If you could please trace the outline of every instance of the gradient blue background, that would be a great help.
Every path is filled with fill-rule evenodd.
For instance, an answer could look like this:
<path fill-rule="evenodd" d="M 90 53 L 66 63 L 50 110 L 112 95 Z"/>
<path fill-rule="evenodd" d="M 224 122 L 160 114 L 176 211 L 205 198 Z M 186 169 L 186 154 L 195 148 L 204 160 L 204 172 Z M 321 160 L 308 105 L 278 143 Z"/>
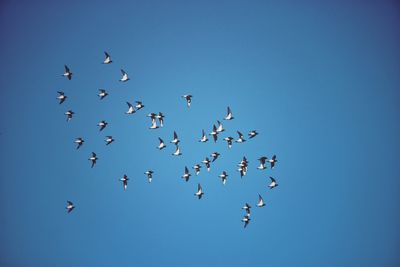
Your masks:
<path fill-rule="evenodd" d="M 79 1 L 2 1 L 0 8 L 1 57 L 0 94 L 0 266 L 367 266 L 399 266 L 400 216 L 400 194 L 399 163 L 400 7 L 397 1 L 267 1 L 107 1 L 92 4 Z M 225 115 L 227 104 L 232 107 L 236 119 L 223 125 L 227 130 L 222 136 L 256 129 L 261 133 L 257 138 L 228 150 L 225 142 L 199 144 L 202 127 L 209 133 L 214 122 Z M 203 172 L 186 183 L 180 178 L 185 165 L 192 166 L 214 151 L 222 153 L 209 173 Z M 181 138 L 183 157 L 172 158 L 173 146 L 161 152 L 156 149 L 159 136 L 170 142 L 175 129 Z M 241 206 L 247 201 L 255 206 L 259 192 L 268 204 L 262 209 L 253 208 L 251 225 L 243 230 Z M 262 172 L 256 170 L 258 156 L 278 154 L 279 161 L 275 169 Z M 160 111 L 166 113 L 165 128 L 153 131 L 148 129 L 151 121 L 144 114 Z M 132 116 L 125 115 L 127 101 L 142 100 L 147 107 Z M 248 175 L 241 180 L 235 166 L 244 154 L 250 161 Z M 124 84 L 118 82 L 121 66 L 130 74 L 132 80 Z M 202 183 L 206 196 L 200 201 L 193 196 L 198 182 Z M 75 73 L 71 82 L 61 76 L 64 63 Z M 88 160 L 91 150 L 99 155 L 98 165 L 92 170 Z M 101 65 L 104 50 L 108 50 L 115 62 L 110 65 Z M 57 90 L 64 90 L 69 99 L 61 106 L 56 100 Z M 118 180 L 125 172 L 131 179 L 126 193 Z M 267 188 L 269 174 L 277 178 L 279 186 L 270 192 Z M 194 95 L 192 107 L 188 109 L 180 96 L 186 93 Z M 101 102 L 96 95 L 99 88 L 106 88 L 111 94 Z M 223 169 L 230 174 L 225 188 L 217 176 Z M 86 142 L 78 152 L 72 140 L 80 135 Z M 96 125 L 103 118 L 111 123 L 101 134 Z M 72 200 L 77 208 L 70 214 L 65 213 L 66 200 Z M 69 124 L 63 113 L 70 108 L 77 113 Z M 143 171 L 155 170 L 153 183 L 149 185 Z M 115 143 L 106 147 L 103 138 L 109 134 L 115 137 Z"/>

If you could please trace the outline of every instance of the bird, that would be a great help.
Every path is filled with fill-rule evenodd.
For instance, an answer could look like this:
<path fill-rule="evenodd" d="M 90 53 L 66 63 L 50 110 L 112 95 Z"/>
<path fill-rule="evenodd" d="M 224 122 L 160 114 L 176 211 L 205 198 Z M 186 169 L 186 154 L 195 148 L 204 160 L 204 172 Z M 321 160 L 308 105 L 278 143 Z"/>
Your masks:
<path fill-rule="evenodd" d="M 195 171 L 196 175 L 198 175 L 200 173 L 201 165 L 197 164 L 192 167 Z"/>
<path fill-rule="evenodd" d="M 178 145 L 176 145 L 176 149 L 174 153 L 171 155 L 178 156 L 182 155 L 182 152 L 181 154 L 180 149 Z"/>
<path fill-rule="evenodd" d="M 230 120 L 234 119 L 233 115 L 229 106 L 227 108 L 227 116 L 223 119 L 226 120 Z"/>
<path fill-rule="evenodd" d="M 90 160 L 92 163 L 91 168 L 92 168 L 94 167 L 96 163 L 98 158 L 96 154 L 97 153 L 92 152 L 92 154 L 90 158 L 87 160 Z"/>
<path fill-rule="evenodd" d="M 159 112 L 159 114 L 157 116 L 158 119 L 160 124 L 160 127 L 163 127 L 164 123 L 164 119 L 165 117 L 162 112 Z"/>
<path fill-rule="evenodd" d="M 99 89 L 99 91 L 98 95 L 100 98 L 100 100 L 104 99 L 107 95 L 108 97 L 108 94 L 105 89 Z"/>
<path fill-rule="evenodd" d="M 232 146 L 232 142 L 233 138 L 229 136 L 230 137 L 226 137 L 223 139 L 227 142 L 229 150 Z"/>
<path fill-rule="evenodd" d="M 263 200 L 263 199 L 259 193 L 259 199 L 257 205 L 257 207 L 261 207 L 265 206 L 265 204 Z"/>
<path fill-rule="evenodd" d="M 246 228 L 249 223 L 251 219 L 250 218 L 250 214 L 246 214 L 242 219 L 242 222 L 244 222 L 244 228 Z"/>
<path fill-rule="evenodd" d="M 108 145 L 115 141 L 115 138 L 114 140 L 112 136 L 106 136 L 105 143 L 106 141 L 106 145 Z"/>
<path fill-rule="evenodd" d="M 250 139 L 251 139 L 258 135 L 258 132 L 255 130 L 253 130 L 249 132 L 248 135 Z"/>
<path fill-rule="evenodd" d="M 127 73 L 122 69 L 121 70 L 122 76 L 120 80 L 118 80 L 122 82 L 126 82 L 131 79 L 129 78 Z"/>
<path fill-rule="evenodd" d="M 77 145 L 76 149 L 78 149 L 83 145 L 84 141 L 84 139 L 80 137 L 79 137 L 75 139 L 74 143 L 78 144 Z"/>
<path fill-rule="evenodd" d="M 146 116 L 149 117 L 150 117 L 152 122 L 152 124 L 150 128 L 151 129 L 157 129 L 158 127 L 156 122 L 157 114 L 152 112 L 153 113 L 150 113 Z"/>
<path fill-rule="evenodd" d="M 207 156 L 202 162 L 203 163 L 204 163 L 207 169 L 207 171 L 210 171 L 210 162 L 211 162 Z"/>
<path fill-rule="evenodd" d="M 184 174 L 182 176 L 183 180 L 184 178 L 187 183 L 190 177 L 192 175 L 190 174 L 188 169 L 186 165 L 185 167 Z"/>
<path fill-rule="evenodd" d="M 128 106 L 128 110 L 124 113 L 127 114 L 132 114 L 136 112 L 132 104 L 128 102 L 126 102 Z"/>
<path fill-rule="evenodd" d="M 151 129 L 156 129 L 160 127 L 157 125 L 155 118 L 153 121 L 152 119 L 152 125 L 148 128 Z"/>
<path fill-rule="evenodd" d="M 267 167 L 265 165 L 267 158 L 268 157 L 262 156 L 264 157 L 260 157 L 258 160 L 260 161 L 260 164 L 257 168 L 257 169 L 262 170 L 266 169 Z"/>
<path fill-rule="evenodd" d="M 123 182 L 123 184 L 124 192 L 126 190 L 128 182 L 129 179 L 127 175 L 125 174 L 122 178 L 118 179 Z"/>
<path fill-rule="evenodd" d="M 198 197 L 198 199 L 201 199 L 204 194 L 204 193 L 200 184 L 199 182 L 198 184 L 198 190 L 194 195 Z"/>
<path fill-rule="evenodd" d="M 67 98 L 67 97 L 64 93 L 63 91 L 59 91 L 56 93 L 60 94 L 57 96 L 58 101 L 59 99 L 59 104 L 62 104 Z"/>
<path fill-rule="evenodd" d="M 70 201 L 67 201 L 67 205 L 66 208 L 68 213 L 69 213 L 75 208 L 74 204 Z"/>
<path fill-rule="evenodd" d="M 101 121 L 96 125 L 100 127 L 99 130 L 100 131 L 101 131 L 109 124 L 104 120 Z"/>
<path fill-rule="evenodd" d="M 73 79 L 72 78 L 73 73 L 71 72 L 67 65 L 64 65 L 65 70 L 63 75 L 61 75 L 65 77 L 69 80 Z"/>
<path fill-rule="evenodd" d="M 146 173 L 143 173 L 147 175 L 148 181 L 150 184 L 152 182 L 153 174 L 154 172 L 151 170 L 149 170 L 145 172 Z"/>
<path fill-rule="evenodd" d="M 170 142 L 176 145 L 180 142 L 180 141 L 176 132 L 177 131 L 174 131 L 173 138 L 172 142 L 171 140 Z"/>
<path fill-rule="evenodd" d="M 158 138 L 160 143 L 158 147 L 156 147 L 160 150 L 164 149 L 166 146 L 163 140 L 159 137 L 160 138 Z"/>
<path fill-rule="evenodd" d="M 203 142 L 203 143 L 208 141 L 208 139 L 205 133 L 204 128 L 202 131 L 202 136 L 200 140 L 199 141 L 199 142 Z"/>
<path fill-rule="evenodd" d="M 242 143 L 246 141 L 244 138 L 243 134 L 241 132 L 237 131 L 238 136 L 239 134 L 239 139 L 238 139 L 234 142 L 238 143 Z"/>
<path fill-rule="evenodd" d="M 103 64 L 109 64 L 113 62 L 111 59 L 110 55 L 105 51 L 104 50 L 105 58 L 103 62 Z"/>
<path fill-rule="evenodd" d="M 221 154 L 217 152 L 213 152 L 210 156 L 213 158 L 212 161 L 213 163 L 220 155 Z"/>
<path fill-rule="evenodd" d="M 222 180 L 223 185 L 225 185 L 227 178 L 229 175 L 225 172 L 227 171 L 223 171 L 219 176 Z"/>
<path fill-rule="evenodd" d="M 271 189 L 272 189 L 277 186 L 278 186 L 278 184 L 274 178 L 270 176 L 271 182 L 268 187 Z"/>
<path fill-rule="evenodd" d="M 71 110 L 69 110 L 64 113 L 67 117 L 67 122 L 71 120 L 72 119 L 74 114 L 76 114 Z"/>
<path fill-rule="evenodd" d="M 239 168 L 238 171 L 240 172 L 241 178 L 247 174 L 248 161 L 246 157 L 244 156 L 240 163 L 238 164 Z"/>
<path fill-rule="evenodd" d="M 218 134 L 217 129 L 214 123 L 213 128 L 213 129 L 211 133 L 210 134 L 213 138 L 214 142 L 216 142 L 218 138 Z"/>
<path fill-rule="evenodd" d="M 273 169 L 275 165 L 275 163 L 279 160 L 276 159 L 276 155 L 273 155 L 273 157 L 267 161 L 270 163 L 271 167 L 271 169 Z"/>
<path fill-rule="evenodd" d="M 193 96 L 191 95 L 183 95 L 182 98 L 185 98 L 187 103 L 187 105 L 189 108 L 191 104 L 191 100 Z"/>
<path fill-rule="evenodd" d="M 245 210 L 247 214 L 251 214 L 250 213 L 251 206 L 247 203 L 245 203 L 245 205 L 241 208 Z"/>
<path fill-rule="evenodd" d="M 137 110 L 139 110 L 145 107 L 141 101 L 135 101 L 136 105 L 135 106 Z"/>
<path fill-rule="evenodd" d="M 217 119 L 218 126 L 216 131 L 218 132 L 216 133 L 220 133 L 224 131 L 226 130 L 224 129 L 222 123 L 218 120 Z"/>

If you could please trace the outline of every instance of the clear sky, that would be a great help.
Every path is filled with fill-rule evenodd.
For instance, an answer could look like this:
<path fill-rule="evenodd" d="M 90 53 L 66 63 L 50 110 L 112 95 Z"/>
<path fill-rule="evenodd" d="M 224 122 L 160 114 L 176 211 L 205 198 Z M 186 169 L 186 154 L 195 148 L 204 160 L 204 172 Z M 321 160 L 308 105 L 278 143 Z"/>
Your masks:
<path fill-rule="evenodd" d="M 0 266 L 325 266 L 399 266 L 400 229 L 399 125 L 400 45 L 400 4 L 395 1 L 106 1 L 91 4 L 87 1 L 2 1 L 0 5 L 1 60 L 0 99 Z M 223 141 L 198 143 L 203 128 L 209 133 L 214 123 L 225 116 L 229 104 L 236 119 L 223 123 L 226 130 L 220 137 L 256 129 L 261 134 L 244 144 L 234 144 L 230 151 Z M 186 165 L 190 167 L 215 151 L 222 154 L 208 173 L 204 171 L 185 182 L 180 178 Z M 257 171 L 257 157 L 277 155 L 279 161 L 273 170 Z M 160 111 L 165 114 L 165 128 L 149 130 L 150 121 L 146 114 Z M 142 100 L 146 107 L 132 116 L 124 114 L 127 109 L 126 101 Z M 169 142 L 175 129 L 181 140 L 182 157 L 172 157 L 173 147 Z M 253 205 L 250 225 L 245 230 L 241 221 L 244 211 L 240 209 L 246 201 Z M 244 155 L 250 160 L 248 174 L 241 180 L 235 166 Z M 71 82 L 61 76 L 65 63 L 75 73 Z M 69 98 L 61 106 L 56 99 L 58 90 L 63 90 Z M 270 174 L 277 179 L 279 186 L 271 191 L 267 187 Z M 88 158 L 93 150 L 100 158 L 92 170 Z M 180 95 L 193 94 L 192 106 L 189 110 Z M 132 79 L 126 83 L 118 82 L 123 67 Z M 103 51 L 109 51 L 114 62 L 103 66 Z M 77 151 L 73 140 L 80 135 L 87 142 Z M 166 150 L 157 151 L 158 136 L 168 142 Z M 201 200 L 196 199 L 197 182 L 202 184 L 205 194 Z M 100 102 L 97 94 L 100 87 L 108 90 L 109 96 Z M 65 209 L 67 199 L 73 201 L 77 207 L 68 215 Z M 224 187 L 218 176 L 224 169 L 230 175 Z M 63 113 L 70 108 L 76 115 L 68 124 Z M 119 180 L 125 173 L 130 179 L 126 192 Z M 96 124 L 101 120 L 109 121 L 108 127 L 100 133 Z M 148 184 L 144 171 L 154 169 L 153 183 Z M 267 205 L 262 208 L 255 207 L 260 192 Z M 104 141 L 105 135 L 112 135 L 116 141 L 108 147 Z"/>

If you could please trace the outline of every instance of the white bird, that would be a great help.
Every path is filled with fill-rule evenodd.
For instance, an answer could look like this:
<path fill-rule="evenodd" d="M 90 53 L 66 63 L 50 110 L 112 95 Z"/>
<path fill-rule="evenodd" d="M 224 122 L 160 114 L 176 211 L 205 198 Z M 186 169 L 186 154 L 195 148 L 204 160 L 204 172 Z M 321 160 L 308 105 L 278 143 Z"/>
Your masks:
<path fill-rule="evenodd" d="M 258 135 L 258 132 L 255 130 L 251 130 L 253 131 L 250 131 L 248 135 L 250 139 L 251 139 Z"/>
<path fill-rule="evenodd" d="M 235 142 L 240 143 L 242 143 L 246 141 L 242 133 L 238 131 L 237 132 L 239 136 L 239 140 L 238 138 Z"/>
<path fill-rule="evenodd" d="M 67 80 L 71 80 L 72 78 L 73 73 L 71 72 L 67 65 L 64 65 L 65 70 L 63 75 L 61 75 L 65 77 L 69 79 Z"/>
<path fill-rule="evenodd" d="M 63 91 L 59 91 L 56 93 L 60 94 L 57 96 L 58 101 L 59 99 L 59 104 L 62 104 L 67 98 L 67 97 L 64 93 Z"/>
<path fill-rule="evenodd" d="M 91 167 L 92 169 L 95 165 L 98 159 L 97 155 L 95 154 L 97 153 L 92 152 L 92 154 L 90 158 L 87 160 L 90 160 L 92 163 Z"/>
<path fill-rule="evenodd" d="M 190 95 L 183 95 L 182 98 L 185 98 L 187 103 L 187 106 L 190 107 L 191 103 L 191 98 L 194 96 Z"/>
<path fill-rule="evenodd" d="M 176 145 L 180 142 L 180 141 L 176 132 L 174 131 L 173 138 L 174 139 L 170 142 Z"/>
<path fill-rule="evenodd" d="M 71 110 L 69 110 L 64 113 L 67 117 L 67 122 L 71 120 L 72 119 L 74 114 L 76 114 Z"/>
<path fill-rule="evenodd" d="M 269 186 L 270 189 L 272 189 L 277 186 L 278 186 L 278 184 L 274 178 L 270 176 L 271 182 Z"/>
<path fill-rule="evenodd" d="M 121 82 L 125 82 L 131 79 L 129 78 L 127 73 L 122 69 L 121 70 L 122 76 L 120 80 Z"/>
<path fill-rule="evenodd" d="M 244 207 L 241 208 L 245 210 L 247 214 L 251 214 L 250 213 L 251 206 L 247 203 L 245 203 Z"/>
<path fill-rule="evenodd" d="M 202 131 L 202 136 L 200 140 L 199 141 L 199 142 L 203 142 L 203 143 L 208 141 L 208 139 L 205 133 L 204 128 Z"/>
<path fill-rule="evenodd" d="M 148 181 L 150 184 L 152 182 L 153 174 L 154 172 L 151 170 L 149 170 L 145 172 L 146 173 L 143 173 L 147 175 Z"/>
<path fill-rule="evenodd" d="M 127 188 L 128 180 L 129 180 L 128 176 L 125 174 L 122 178 L 118 179 L 123 182 L 123 184 L 124 192 Z"/>
<path fill-rule="evenodd" d="M 106 145 L 108 145 L 115 141 L 115 138 L 114 140 L 112 136 L 106 136 L 105 143 L 106 141 Z"/>
<path fill-rule="evenodd" d="M 75 148 L 78 149 L 83 145 L 84 141 L 84 139 L 80 137 L 79 137 L 75 139 L 74 144 L 75 142 L 78 146 Z"/>
<path fill-rule="evenodd" d="M 201 165 L 197 164 L 192 167 L 195 171 L 196 175 L 198 175 L 200 173 Z"/>
<path fill-rule="evenodd" d="M 216 131 L 218 132 L 216 133 L 220 133 L 224 131 L 226 130 L 224 129 L 222 123 L 218 120 L 217 119 L 218 126 Z"/>
<path fill-rule="evenodd" d="M 174 153 L 171 155 L 178 156 L 182 155 L 182 152 L 181 154 L 180 149 L 178 145 L 176 145 L 176 149 Z"/>
<path fill-rule="evenodd" d="M 195 194 L 195 196 L 199 197 L 197 198 L 200 199 L 201 199 L 204 194 L 204 193 L 200 184 L 199 182 L 198 186 L 198 190 Z"/>
<path fill-rule="evenodd" d="M 185 167 L 184 174 L 182 176 L 183 180 L 184 178 L 186 182 L 188 181 L 191 175 L 189 172 L 188 168 L 187 167 L 186 165 Z"/>
<path fill-rule="evenodd" d="M 160 143 L 158 147 L 156 147 L 160 150 L 164 149 L 166 146 L 163 140 L 159 137 L 159 141 Z"/>
<path fill-rule="evenodd" d="M 67 201 L 67 205 L 66 208 L 68 213 L 69 213 L 75 208 L 74 204 L 70 201 Z"/>
<path fill-rule="evenodd" d="M 257 207 L 261 207 L 265 206 L 265 204 L 263 200 L 263 199 L 259 193 L 259 199 L 257 205 Z"/>
<path fill-rule="evenodd" d="M 249 223 L 251 219 L 250 218 L 250 214 L 246 214 L 242 219 L 242 222 L 244 222 L 244 228 L 246 228 Z"/>
<path fill-rule="evenodd" d="M 234 119 L 233 115 L 229 106 L 227 108 L 227 116 L 223 119 L 227 120 L 231 120 Z"/>
<path fill-rule="evenodd" d="M 108 97 L 108 94 L 105 89 L 99 89 L 99 94 L 98 95 L 100 98 L 100 100 L 104 99 L 107 95 Z"/>
<path fill-rule="evenodd" d="M 96 125 L 100 127 L 99 130 L 100 131 L 101 131 L 109 124 L 105 121 L 103 120 L 101 121 Z"/>
<path fill-rule="evenodd" d="M 207 156 L 203 161 L 202 160 L 203 165 L 204 163 L 207 169 L 207 171 L 210 171 L 210 162 L 211 162 Z"/>
<path fill-rule="evenodd" d="M 104 50 L 105 58 L 103 62 L 103 64 L 108 64 L 112 63 L 112 61 L 110 55 L 105 51 Z"/>
<path fill-rule="evenodd" d="M 126 102 L 128 106 L 128 110 L 124 113 L 128 114 L 132 114 L 136 112 L 133 105 L 131 103 L 127 102 Z"/>
<path fill-rule="evenodd" d="M 268 157 L 262 156 L 264 157 L 260 157 L 258 160 L 260 161 L 260 164 L 257 168 L 257 169 L 262 170 L 266 169 L 267 167 L 265 165 L 267 158 Z"/>
<path fill-rule="evenodd" d="M 229 175 L 225 172 L 227 171 L 223 171 L 219 176 L 222 180 L 223 185 L 225 185 L 227 178 Z"/>
<path fill-rule="evenodd" d="M 232 146 L 232 144 L 233 138 L 229 136 L 230 137 L 226 137 L 223 139 L 227 142 L 229 150 Z"/>
<path fill-rule="evenodd" d="M 211 133 L 210 134 L 213 138 L 214 142 L 216 142 L 218 138 L 218 134 L 217 129 L 215 125 L 213 125 L 213 129 Z"/>

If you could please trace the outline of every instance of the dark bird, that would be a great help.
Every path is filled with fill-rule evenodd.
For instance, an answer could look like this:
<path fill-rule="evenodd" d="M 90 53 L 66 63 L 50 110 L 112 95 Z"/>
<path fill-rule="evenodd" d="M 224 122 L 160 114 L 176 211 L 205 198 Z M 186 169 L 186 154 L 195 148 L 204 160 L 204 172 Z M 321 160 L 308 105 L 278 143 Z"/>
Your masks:
<path fill-rule="evenodd" d="M 270 176 L 271 182 L 268 187 L 271 189 L 272 189 L 277 186 L 278 186 L 278 184 L 274 178 Z"/>
<path fill-rule="evenodd" d="M 258 132 L 255 130 L 253 130 L 249 132 L 248 135 L 250 139 L 251 139 L 258 135 Z"/>
<path fill-rule="evenodd" d="M 75 208 L 74 204 L 70 201 L 67 201 L 67 205 L 66 208 L 68 213 L 69 213 Z"/>
<path fill-rule="evenodd" d="M 195 171 L 196 175 L 198 175 L 200 173 L 201 165 L 197 164 L 192 167 Z"/>
<path fill-rule="evenodd" d="M 213 152 L 211 155 L 212 159 L 213 157 L 212 162 L 214 162 L 220 155 L 221 154 L 217 152 Z"/>
<path fill-rule="evenodd" d="M 128 114 L 132 114 L 136 112 L 132 104 L 128 102 L 126 102 L 128 106 L 128 110 L 124 113 Z"/>
<path fill-rule="evenodd" d="M 151 129 L 155 129 L 159 128 L 159 127 L 156 122 L 157 114 L 155 113 L 151 113 L 146 116 L 149 117 L 150 117 L 152 122 L 152 124 L 149 128 Z"/>
<path fill-rule="evenodd" d="M 229 136 L 230 137 L 225 137 L 224 139 L 227 143 L 228 144 L 228 148 L 231 148 L 232 146 L 232 144 L 233 138 Z"/>
<path fill-rule="evenodd" d="M 163 127 L 164 121 L 165 116 L 164 116 L 162 112 L 159 112 L 159 114 L 157 116 L 158 119 L 160 124 L 160 127 Z"/>
<path fill-rule="evenodd" d="M 145 107 L 141 101 L 135 101 L 136 104 L 135 107 L 138 111 L 139 110 Z"/>
<path fill-rule="evenodd" d="M 90 158 L 87 160 L 90 160 L 92 163 L 91 167 L 92 169 L 95 165 L 98 159 L 97 155 L 95 154 L 97 153 L 92 152 L 92 154 Z"/>
<path fill-rule="evenodd" d="M 67 65 L 64 65 L 65 70 L 63 75 L 61 75 L 65 77 L 69 79 L 67 80 L 71 80 L 72 78 L 73 73 L 71 72 Z"/>
<path fill-rule="evenodd" d="M 111 59 L 110 55 L 105 51 L 104 50 L 105 58 L 103 62 L 103 64 L 109 64 L 113 62 Z"/>
<path fill-rule="evenodd" d="M 153 174 L 154 172 L 151 170 L 149 170 L 145 172 L 146 173 L 143 173 L 147 175 L 148 181 L 150 184 L 152 182 Z"/>
<path fill-rule="evenodd" d="M 63 91 L 59 91 L 56 93 L 60 94 L 57 96 L 58 101 L 59 99 L 59 104 L 62 104 L 67 98 L 67 97 L 64 93 Z"/>
<path fill-rule="evenodd" d="M 227 178 L 229 175 L 225 172 L 227 171 L 223 171 L 219 176 L 222 180 L 223 185 L 225 185 Z"/>
<path fill-rule="evenodd" d="M 74 143 L 78 144 L 77 145 L 76 149 L 78 149 L 83 145 L 84 141 L 84 139 L 80 137 L 79 137 L 75 139 L 74 142 Z"/>
<path fill-rule="evenodd" d="M 105 89 L 99 89 L 99 94 L 98 95 L 100 98 L 100 100 L 104 99 L 107 95 L 108 97 L 108 94 Z"/>
<path fill-rule="evenodd" d="M 166 146 L 164 142 L 161 138 L 158 138 L 160 143 L 159 142 L 159 146 L 157 148 L 160 150 L 164 149 Z"/>
<path fill-rule="evenodd" d="M 244 222 L 244 228 L 246 228 L 249 223 L 251 219 L 250 218 L 250 214 L 246 214 L 242 219 L 242 222 Z"/>
<path fill-rule="evenodd" d="M 122 69 L 121 68 L 121 72 L 122 76 L 120 80 L 122 82 L 126 82 L 131 79 L 129 78 L 127 73 Z"/>
<path fill-rule="evenodd" d="M 187 183 L 191 175 L 186 165 L 185 167 L 184 174 L 182 176 L 183 180 L 184 178 Z"/>
<path fill-rule="evenodd" d="M 100 131 L 101 131 L 109 124 L 104 120 L 101 121 L 96 125 L 100 127 L 99 130 Z"/>
<path fill-rule="evenodd" d="M 199 141 L 199 142 L 203 142 L 203 143 L 208 141 L 208 139 L 205 133 L 204 128 L 202 131 L 202 136 L 200 140 Z"/>
<path fill-rule="evenodd" d="M 234 119 L 233 115 L 229 106 L 227 108 L 227 116 L 223 119 L 227 120 L 231 120 Z"/>
<path fill-rule="evenodd" d="M 72 110 L 68 110 L 68 111 L 64 113 L 67 117 L 67 122 L 71 120 L 72 119 L 74 114 L 75 114 Z"/>
<path fill-rule="evenodd" d="M 215 125 L 213 125 L 213 128 L 211 133 L 210 134 L 213 138 L 214 142 L 216 142 L 218 138 L 218 134 L 217 129 Z"/>
<path fill-rule="evenodd" d="M 191 100 L 193 96 L 191 95 L 183 95 L 182 98 L 185 98 L 187 103 L 187 106 L 190 107 L 191 103 L 192 100 Z"/>
<path fill-rule="evenodd" d="M 238 131 L 237 132 L 237 133 L 239 137 L 240 138 L 235 141 L 235 142 L 240 143 L 242 143 L 246 141 L 242 133 Z"/>
<path fill-rule="evenodd" d="M 207 171 L 210 171 L 210 162 L 211 162 L 207 156 L 203 161 L 202 160 L 203 165 L 204 163 L 207 169 Z"/>
<path fill-rule="evenodd" d="M 276 155 L 273 155 L 273 157 L 267 161 L 270 163 L 271 167 L 271 169 L 273 169 L 275 165 L 275 163 L 279 160 L 276 159 Z"/>
<path fill-rule="evenodd" d="M 260 161 L 260 164 L 257 168 L 257 169 L 262 170 L 266 169 L 267 167 L 265 165 L 267 158 L 268 157 L 262 156 L 264 157 L 260 157 L 258 160 Z"/>
<path fill-rule="evenodd" d="M 180 141 L 176 132 L 174 131 L 173 138 L 174 139 L 170 142 L 176 145 L 180 142 Z"/>
<path fill-rule="evenodd" d="M 124 192 L 126 190 L 128 182 L 129 179 L 127 175 L 125 174 L 122 178 L 118 179 L 123 182 L 123 184 Z"/>
<path fill-rule="evenodd" d="M 204 193 L 200 184 L 199 182 L 198 186 L 198 190 L 195 194 L 195 196 L 199 197 L 197 198 L 200 199 L 201 199 L 204 194 Z"/>
<path fill-rule="evenodd" d="M 257 205 L 257 207 L 264 207 L 265 205 L 264 201 L 263 200 L 263 199 L 259 193 L 259 199 Z"/>
<path fill-rule="evenodd" d="M 251 214 L 250 213 L 251 206 L 247 203 L 245 203 L 244 207 L 241 208 L 245 210 L 247 214 Z"/>
<path fill-rule="evenodd" d="M 106 136 L 105 143 L 106 141 L 106 145 L 108 145 L 114 142 L 116 140 L 112 138 L 114 137 L 110 136 Z"/>

